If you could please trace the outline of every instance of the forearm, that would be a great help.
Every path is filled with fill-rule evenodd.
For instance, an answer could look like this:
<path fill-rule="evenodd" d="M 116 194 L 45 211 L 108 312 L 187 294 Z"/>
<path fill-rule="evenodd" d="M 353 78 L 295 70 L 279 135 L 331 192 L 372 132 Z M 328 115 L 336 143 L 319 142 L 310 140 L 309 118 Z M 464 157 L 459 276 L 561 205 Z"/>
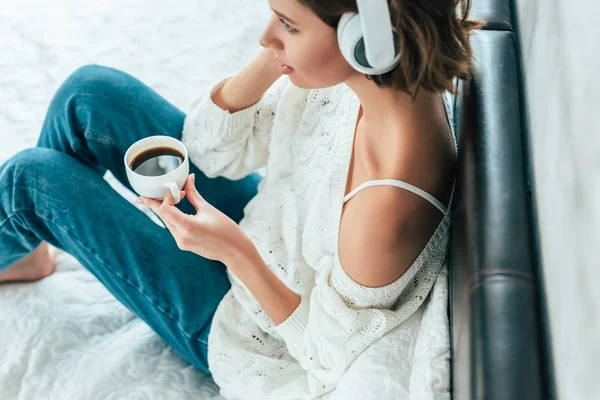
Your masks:
<path fill-rule="evenodd" d="M 248 239 L 228 260 L 223 263 L 239 278 L 253 295 L 264 310 L 276 326 L 287 319 L 294 311 L 300 303 L 301 297 L 286 286 L 268 267 L 256 249 L 253 243 Z"/>
<path fill-rule="evenodd" d="M 277 62 L 274 57 L 271 49 L 263 48 L 251 62 L 235 76 L 228 81 L 222 88 L 214 93 L 212 97 L 213 102 L 222 109 L 232 113 L 246 108 L 258 102 L 265 93 L 281 75 Z"/>

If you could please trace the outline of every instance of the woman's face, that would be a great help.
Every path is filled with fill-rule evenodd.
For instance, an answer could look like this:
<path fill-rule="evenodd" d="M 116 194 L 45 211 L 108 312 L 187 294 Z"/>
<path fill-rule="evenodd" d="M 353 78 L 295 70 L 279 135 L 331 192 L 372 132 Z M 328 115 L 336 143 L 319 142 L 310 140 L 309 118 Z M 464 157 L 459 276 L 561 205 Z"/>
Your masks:
<path fill-rule="evenodd" d="M 338 46 L 336 31 L 322 21 L 309 9 L 302 5 L 296 0 L 269 0 L 269 4 L 273 11 L 271 18 L 259 41 L 261 46 L 272 49 L 276 58 L 284 64 L 293 68 L 293 72 L 288 76 L 295 86 L 306 89 L 315 89 L 333 86 L 343 82 L 356 73 L 343 57 Z"/>

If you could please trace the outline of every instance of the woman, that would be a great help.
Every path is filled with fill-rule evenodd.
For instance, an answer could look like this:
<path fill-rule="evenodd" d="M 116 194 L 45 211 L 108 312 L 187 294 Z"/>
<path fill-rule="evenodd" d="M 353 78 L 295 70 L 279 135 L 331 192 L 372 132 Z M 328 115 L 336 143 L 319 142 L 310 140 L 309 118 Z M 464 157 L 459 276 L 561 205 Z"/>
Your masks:
<path fill-rule="evenodd" d="M 60 87 L 51 102 L 37 147 L 19 152 L 0 168 L 0 281 L 40 279 L 52 272 L 48 243 L 75 256 L 117 299 L 139 316 L 185 359 L 214 378 L 224 397 L 313 399 L 333 390 L 349 364 L 372 343 L 406 319 L 423 303 L 445 260 L 456 162 L 456 145 L 445 113 L 442 92 L 453 89 L 453 78 L 468 79 L 472 68 L 468 34 L 479 25 L 466 19 L 470 1 L 466 1 L 464 19 L 456 18 L 457 0 L 390 0 L 388 4 L 401 61 L 389 72 L 368 76 L 352 68 L 340 52 L 336 29 L 344 12 L 357 12 L 356 0 L 269 0 L 273 15 L 259 41 L 264 48 L 239 74 L 222 80 L 196 102 L 187 116 L 134 77 L 111 68 L 88 65 L 77 70 Z M 166 224 L 165 230 L 115 192 L 102 177 L 107 169 L 128 188 L 122 155 L 133 142 L 158 133 L 183 140 L 189 152 L 191 174 L 184 188 L 184 200 L 176 205 L 171 195 L 161 202 L 140 197 Z M 264 179 L 255 171 L 265 165 L 268 172 Z"/>

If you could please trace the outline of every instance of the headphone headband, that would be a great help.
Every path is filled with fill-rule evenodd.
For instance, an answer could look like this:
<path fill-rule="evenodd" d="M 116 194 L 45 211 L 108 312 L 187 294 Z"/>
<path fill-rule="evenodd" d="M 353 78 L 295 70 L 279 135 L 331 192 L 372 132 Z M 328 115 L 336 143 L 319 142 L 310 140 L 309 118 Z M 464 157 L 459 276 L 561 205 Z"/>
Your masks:
<path fill-rule="evenodd" d="M 365 54 L 369 64 L 376 68 L 383 68 L 389 65 L 394 61 L 395 51 L 392 32 L 393 32 L 390 13 L 388 4 L 388 0 L 356 0 L 364 39 L 365 49 Z"/>

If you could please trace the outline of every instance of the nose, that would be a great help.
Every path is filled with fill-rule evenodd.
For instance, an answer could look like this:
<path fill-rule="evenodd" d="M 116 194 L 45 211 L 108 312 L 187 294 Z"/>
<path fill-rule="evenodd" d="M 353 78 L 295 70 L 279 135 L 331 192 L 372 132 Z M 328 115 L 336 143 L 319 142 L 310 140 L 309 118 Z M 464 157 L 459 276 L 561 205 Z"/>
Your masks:
<path fill-rule="evenodd" d="M 275 27 L 273 23 L 274 19 L 272 17 L 269 23 L 261 35 L 259 39 L 259 43 L 262 47 L 276 49 L 283 49 L 283 45 L 281 41 L 277 37 L 274 31 Z"/>
<path fill-rule="evenodd" d="M 267 48 L 269 47 L 268 43 L 264 37 L 265 36 L 262 36 L 259 38 L 259 42 L 260 46 Z"/>

